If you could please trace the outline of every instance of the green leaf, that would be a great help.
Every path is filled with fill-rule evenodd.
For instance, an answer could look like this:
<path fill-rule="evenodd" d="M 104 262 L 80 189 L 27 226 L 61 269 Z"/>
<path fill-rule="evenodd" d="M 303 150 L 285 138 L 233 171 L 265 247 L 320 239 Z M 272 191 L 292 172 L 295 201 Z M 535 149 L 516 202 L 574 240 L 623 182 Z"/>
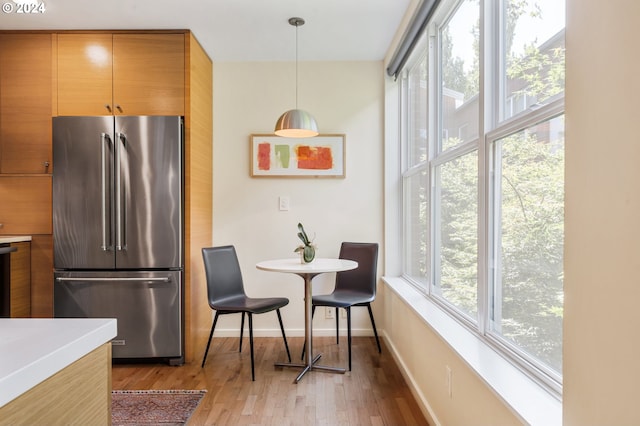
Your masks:
<path fill-rule="evenodd" d="M 299 232 L 298 235 L 299 237 L 304 243 L 306 245 L 310 244 L 310 242 L 302 224 L 300 223 L 298 223 L 298 228 Z"/>
<path fill-rule="evenodd" d="M 306 245 L 310 243 L 308 241 L 303 234 L 299 232 L 298 235 L 298 236 L 302 242 Z"/>
<path fill-rule="evenodd" d="M 310 262 L 314 259 L 315 255 L 315 250 L 313 246 L 307 245 L 304 247 L 303 254 L 303 259 L 306 263 Z"/>

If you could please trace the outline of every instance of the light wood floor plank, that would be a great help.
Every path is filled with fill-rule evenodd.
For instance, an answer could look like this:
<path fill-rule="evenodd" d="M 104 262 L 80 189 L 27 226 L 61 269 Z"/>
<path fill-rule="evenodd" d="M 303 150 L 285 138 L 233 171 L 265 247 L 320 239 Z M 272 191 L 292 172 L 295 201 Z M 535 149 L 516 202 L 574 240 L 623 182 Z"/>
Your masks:
<path fill-rule="evenodd" d="M 201 358 L 191 363 L 178 367 L 161 364 L 114 364 L 112 371 L 113 389 L 206 389 L 207 393 L 189 422 L 189 426 L 210 425 L 294 425 L 341 426 L 428 425 L 394 361 L 383 342 L 383 354 L 378 354 L 375 339 L 367 337 L 353 337 L 352 371 L 343 375 L 317 371 L 308 372 L 298 384 L 293 383 L 300 369 L 275 367 L 273 363 L 287 360 L 281 338 L 255 338 L 255 367 L 256 381 L 252 382 L 248 339 L 244 338 L 242 354 L 238 352 L 239 338 L 215 338 L 211 346 L 205 368 L 200 368 Z M 337 345 L 334 337 L 315 337 L 314 352 L 323 354 L 318 364 L 347 367 L 348 363 L 346 338 Z M 299 362 L 303 338 L 288 338 L 293 362 Z"/>

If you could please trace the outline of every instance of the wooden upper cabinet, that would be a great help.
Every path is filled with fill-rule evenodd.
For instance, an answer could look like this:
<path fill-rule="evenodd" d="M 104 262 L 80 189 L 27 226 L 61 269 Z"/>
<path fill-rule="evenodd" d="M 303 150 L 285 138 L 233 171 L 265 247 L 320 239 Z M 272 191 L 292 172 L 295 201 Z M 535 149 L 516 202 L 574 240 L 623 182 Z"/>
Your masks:
<path fill-rule="evenodd" d="M 112 115 L 113 102 L 112 91 L 112 34 L 57 34 L 57 81 L 58 115 Z"/>
<path fill-rule="evenodd" d="M 114 34 L 113 91 L 117 114 L 132 115 L 184 115 L 185 89 L 185 69 L 184 34 Z"/>
<path fill-rule="evenodd" d="M 51 116 L 52 112 L 52 38 L 50 34 L 0 34 L 0 174 L 33 173 L 39 174 L 52 172 L 51 164 L 52 154 L 51 142 L 52 138 Z"/>
<path fill-rule="evenodd" d="M 185 61 L 184 34 L 139 33 L 133 34 L 58 34 L 58 115 L 184 115 L 185 85 Z"/>

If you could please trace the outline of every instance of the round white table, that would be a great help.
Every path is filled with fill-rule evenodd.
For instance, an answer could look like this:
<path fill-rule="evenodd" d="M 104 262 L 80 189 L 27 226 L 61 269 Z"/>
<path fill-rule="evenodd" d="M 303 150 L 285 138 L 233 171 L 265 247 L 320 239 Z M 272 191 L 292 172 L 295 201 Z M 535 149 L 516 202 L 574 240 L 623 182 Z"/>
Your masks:
<path fill-rule="evenodd" d="M 304 364 L 296 363 L 276 363 L 275 366 L 304 368 L 295 379 L 295 383 L 298 383 L 307 372 L 311 370 L 320 370 L 345 374 L 345 368 L 329 367 L 316 364 L 322 355 L 313 356 L 312 337 L 312 279 L 316 276 L 323 273 L 337 272 L 355 269 L 358 267 L 358 263 L 351 260 L 326 258 L 316 258 L 312 263 L 301 263 L 300 258 L 292 258 L 290 259 L 282 259 L 259 262 L 256 266 L 258 269 L 273 272 L 292 273 L 300 276 L 304 279 L 305 287 L 305 328 L 306 356 Z"/>

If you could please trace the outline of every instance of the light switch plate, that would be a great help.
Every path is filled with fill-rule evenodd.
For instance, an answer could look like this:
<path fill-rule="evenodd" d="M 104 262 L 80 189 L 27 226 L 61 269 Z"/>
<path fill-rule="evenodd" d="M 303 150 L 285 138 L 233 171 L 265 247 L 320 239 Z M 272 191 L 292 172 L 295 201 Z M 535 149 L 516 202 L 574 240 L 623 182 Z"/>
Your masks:
<path fill-rule="evenodd" d="M 279 199 L 279 210 L 282 211 L 289 211 L 290 209 L 290 198 L 287 196 L 280 196 Z"/>

